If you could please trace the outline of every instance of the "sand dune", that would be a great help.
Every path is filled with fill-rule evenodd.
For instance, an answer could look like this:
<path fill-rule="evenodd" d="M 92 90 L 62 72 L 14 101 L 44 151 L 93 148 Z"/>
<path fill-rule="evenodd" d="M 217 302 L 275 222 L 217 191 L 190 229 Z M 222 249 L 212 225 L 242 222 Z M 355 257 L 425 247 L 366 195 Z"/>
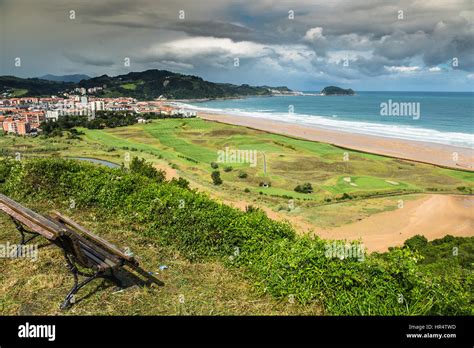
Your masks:
<path fill-rule="evenodd" d="M 401 246 L 405 240 L 417 234 L 423 235 L 429 240 L 440 238 L 448 234 L 456 236 L 474 236 L 474 197 L 447 195 L 427 195 L 413 201 L 407 201 L 401 209 L 376 214 L 355 223 L 328 230 L 315 230 L 315 234 L 323 238 L 332 239 L 362 240 L 366 248 L 370 251 L 386 251 L 389 246 Z"/>

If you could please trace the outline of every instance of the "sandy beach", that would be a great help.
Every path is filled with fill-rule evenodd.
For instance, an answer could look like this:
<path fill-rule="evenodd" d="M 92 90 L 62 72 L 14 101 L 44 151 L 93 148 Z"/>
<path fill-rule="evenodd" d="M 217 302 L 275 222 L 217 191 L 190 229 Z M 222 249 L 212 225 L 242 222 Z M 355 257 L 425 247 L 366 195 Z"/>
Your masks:
<path fill-rule="evenodd" d="M 473 197 L 450 195 L 421 195 L 419 199 L 407 202 L 404 208 L 373 215 L 357 222 L 332 229 L 315 229 L 313 233 L 323 238 L 332 239 L 361 240 L 369 252 L 375 251 L 384 252 L 391 246 L 402 246 L 404 241 L 418 234 L 424 236 L 429 240 L 441 238 L 449 234 L 453 236 L 474 236 L 474 217 L 473 213 L 474 201 Z"/>
<path fill-rule="evenodd" d="M 319 128 L 312 126 L 306 126 L 254 117 L 238 116 L 223 114 L 217 114 L 203 113 L 199 112 L 198 116 L 203 119 L 215 121 L 230 124 L 243 126 L 279 134 L 332 144 L 341 147 L 376 154 L 383 155 L 459 169 L 474 171 L 474 149 L 464 148 L 433 143 L 365 135 Z"/>

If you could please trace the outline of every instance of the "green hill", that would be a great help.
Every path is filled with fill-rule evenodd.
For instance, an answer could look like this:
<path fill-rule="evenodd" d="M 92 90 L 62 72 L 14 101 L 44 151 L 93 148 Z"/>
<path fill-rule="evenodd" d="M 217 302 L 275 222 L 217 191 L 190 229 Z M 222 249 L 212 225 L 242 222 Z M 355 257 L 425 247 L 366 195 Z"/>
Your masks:
<path fill-rule="evenodd" d="M 89 87 L 104 86 L 106 87 L 99 95 L 110 97 L 126 96 L 141 99 L 153 99 L 162 96 L 172 99 L 189 99 L 212 98 L 235 97 L 255 95 L 271 95 L 271 91 L 266 87 L 255 87 L 247 85 L 238 85 L 208 82 L 197 76 L 189 75 L 184 75 L 164 70 L 148 70 L 143 72 L 132 72 L 128 74 L 111 77 L 104 75 L 80 82 L 78 86 L 89 88 Z"/>
<path fill-rule="evenodd" d="M 12 76 L 0 76 L 0 94 L 7 93 L 11 97 L 34 96 L 46 96 L 57 95 L 66 90 L 74 87 L 73 83 L 46 80 L 35 78 L 29 78 L 25 79 Z"/>
<path fill-rule="evenodd" d="M 256 87 L 245 84 L 239 85 L 224 83 L 215 83 L 204 80 L 197 76 L 180 74 L 164 70 L 149 70 L 141 72 L 132 72 L 124 75 L 112 76 L 105 75 L 83 80 L 77 83 L 70 83 L 44 80 L 35 78 L 24 79 L 11 76 L 0 76 L 0 93 L 7 93 L 11 96 L 46 96 L 70 91 L 78 87 L 90 88 L 95 87 L 105 88 L 94 94 L 100 97 L 132 97 L 141 100 L 148 100 L 163 96 L 170 99 L 190 99 L 223 98 L 249 96 L 267 96 L 273 94 L 272 90 L 282 93 L 292 92 L 286 87 L 272 87 L 264 86 Z"/>
<path fill-rule="evenodd" d="M 339 87 L 333 86 L 327 86 L 329 87 L 325 87 L 321 92 L 322 95 L 328 95 L 326 96 L 333 95 L 353 95 L 356 93 L 351 89 L 344 89 Z"/>

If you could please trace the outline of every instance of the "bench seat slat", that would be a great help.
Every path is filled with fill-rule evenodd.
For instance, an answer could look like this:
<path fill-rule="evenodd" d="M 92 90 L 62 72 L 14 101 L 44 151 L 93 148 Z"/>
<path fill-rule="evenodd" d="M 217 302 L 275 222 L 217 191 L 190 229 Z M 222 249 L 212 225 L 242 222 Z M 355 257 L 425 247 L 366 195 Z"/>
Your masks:
<path fill-rule="evenodd" d="M 101 264 L 105 264 L 111 267 L 115 267 L 118 263 L 119 265 L 119 261 L 120 260 L 116 259 L 115 260 L 111 259 L 111 255 L 109 255 L 105 253 L 98 253 L 97 250 L 92 249 L 89 245 L 86 244 L 81 241 L 79 241 L 79 245 L 81 249 L 84 253 L 87 253 L 88 257 L 93 257 L 93 260 L 97 263 Z"/>
<path fill-rule="evenodd" d="M 32 220 L 39 225 L 53 233 L 60 234 L 61 230 L 59 226 L 53 221 L 45 217 L 18 203 L 6 196 L 0 193 L 0 204 L 21 215 Z"/>
<path fill-rule="evenodd" d="M 83 249 L 84 254 L 91 260 L 95 262 L 100 270 L 104 270 L 108 268 L 110 268 L 112 267 L 98 258 L 93 254 L 89 251 L 85 249 Z"/>
<path fill-rule="evenodd" d="M 62 234 L 62 230 L 56 225 L 54 225 L 49 221 L 45 219 L 41 219 L 38 215 L 34 214 L 29 214 L 34 212 L 30 211 L 21 211 L 13 208 L 7 203 L 0 201 L 0 209 L 32 230 L 32 231 L 40 234 L 47 239 L 53 241 Z"/>

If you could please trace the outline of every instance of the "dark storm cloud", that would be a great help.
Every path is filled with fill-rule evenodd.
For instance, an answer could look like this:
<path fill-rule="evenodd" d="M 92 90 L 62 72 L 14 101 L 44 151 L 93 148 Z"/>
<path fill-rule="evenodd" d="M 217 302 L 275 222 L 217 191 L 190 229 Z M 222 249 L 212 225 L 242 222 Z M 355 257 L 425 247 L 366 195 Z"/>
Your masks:
<path fill-rule="evenodd" d="M 65 52 L 64 55 L 66 57 L 71 61 L 77 63 L 85 65 L 89 65 L 103 67 L 109 67 L 117 63 L 110 59 L 105 57 L 101 57 L 91 54 L 77 53 L 69 52 Z"/>
<path fill-rule="evenodd" d="M 23 74 L 61 73 L 59 68 L 51 69 L 51 64 L 64 70 L 96 74 L 106 73 L 110 74 L 142 69 L 164 67 L 198 75 L 214 71 L 213 76 L 232 71 L 234 58 L 239 58 L 242 64 L 237 78 L 253 80 L 257 68 L 265 72 L 268 79 L 291 75 L 294 82 L 301 75 L 307 80 L 337 80 L 352 81 L 394 75 L 418 74 L 427 78 L 434 71 L 450 74 L 452 61 L 455 57 L 459 63 L 456 76 L 469 77 L 474 69 L 473 1 L 449 0 L 426 2 L 415 0 L 386 1 L 382 0 L 338 0 L 326 1 L 304 0 L 260 0 L 256 1 L 230 0 L 205 0 L 195 1 L 173 0 L 42 0 L 0 0 L 0 11 L 3 15 L 1 28 L 5 28 L 2 50 L 3 70 L 11 72 L 11 57 L 22 56 L 35 58 L 24 60 L 36 63 L 25 66 Z M 131 57 L 132 65 L 129 69 L 122 65 L 123 57 Z M 75 11 L 76 20 L 68 20 L 70 10 Z M 186 18 L 179 18 L 180 11 L 184 11 Z M 295 18 L 289 18 L 290 11 Z"/>

